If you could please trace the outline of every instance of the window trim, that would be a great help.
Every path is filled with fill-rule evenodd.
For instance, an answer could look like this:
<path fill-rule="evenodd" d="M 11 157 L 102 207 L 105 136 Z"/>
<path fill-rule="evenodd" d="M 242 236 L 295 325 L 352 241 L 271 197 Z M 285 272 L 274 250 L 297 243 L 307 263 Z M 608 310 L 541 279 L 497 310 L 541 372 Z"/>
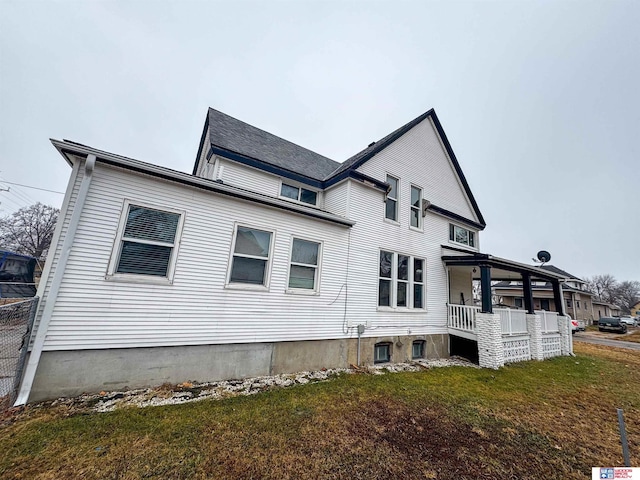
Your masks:
<path fill-rule="evenodd" d="M 477 243 L 477 236 L 478 238 L 477 232 L 469 229 L 458 224 L 449 222 L 449 242 L 458 245 L 476 250 L 478 249 Z M 469 245 L 468 243 L 462 243 L 455 240 L 456 237 L 455 232 L 455 228 L 459 228 L 467 232 L 467 236 L 468 242 L 471 234 L 473 237 L 473 245 Z"/>
<path fill-rule="evenodd" d="M 179 249 L 181 241 L 183 227 L 186 215 L 186 211 L 173 208 L 169 208 L 156 205 L 141 201 L 125 198 L 120 213 L 120 217 L 105 277 L 106 280 L 115 281 L 120 281 L 134 283 L 145 283 L 171 285 L 173 284 Z M 163 277 L 145 274 L 121 273 L 116 272 L 125 240 L 123 239 L 129 214 L 130 206 L 132 206 L 164 212 L 179 215 L 179 219 L 177 224 L 170 258 L 167 267 L 167 275 Z M 134 239 L 134 242 L 153 245 L 169 246 L 166 242 L 157 242 L 150 240 L 139 241 Z"/>
<path fill-rule="evenodd" d="M 323 242 L 318 240 L 305 237 L 292 235 L 291 238 L 289 248 L 288 267 L 287 272 L 285 293 L 297 295 L 318 295 L 320 294 L 322 270 L 322 264 Z M 308 242 L 318 244 L 317 264 L 315 267 L 314 289 L 293 288 L 289 287 L 289 283 L 291 271 L 291 267 L 295 263 L 292 261 L 293 249 L 295 239 Z M 309 267 L 313 267 L 312 265 L 297 263 L 296 261 L 295 265 Z"/>
<path fill-rule="evenodd" d="M 278 197 L 284 200 L 294 202 L 298 204 L 315 207 L 319 207 L 320 201 L 321 192 L 316 189 L 310 188 L 306 185 L 301 184 L 297 182 L 290 182 L 280 179 L 280 186 L 278 194 Z M 301 201 L 302 189 L 312 192 L 316 194 L 316 202 L 313 204 L 306 202 Z M 282 195 L 282 189 L 284 185 L 294 188 L 298 189 L 297 199 L 295 199 Z"/>
<path fill-rule="evenodd" d="M 271 271 L 273 263 L 274 247 L 276 239 L 276 230 L 262 227 L 243 222 L 235 222 L 233 225 L 233 233 L 227 265 L 227 273 L 225 279 L 225 283 L 224 287 L 230 289 L 261 291 L 269 291 L 271 276 Z M 267 264 L 265 268 L 265 278 L 264 283 L 260 285 L 230 281 L 233 263 L 233 259 L 235 255 L 235 248 L 237 237 L 238 227 L 241 227 L 271 233 L 271 238 L 267 260 Z M 243 258 L 248 258 L 265 259 L 262 257 L 255 257 L 243 255 Z"/>
<path fill-rule="evenodd" d="M 400 178 L 396 176 L 386 172 L 385 180 L 388 184 L 388 178 L 390 177 L 396 180 L 396 193 L 397 197 L 390 197 L 389 193 L 385 194 L 384 211 L 383 216 L 385 221 L 396 225 L 400 224 L 399 218 L 400 192 Z M 386 212 L 387 200 L 395 201 L 395 219 L 388 218 Z"/>
<path fill-rule="evenodd" d="M 410 200 L 409 223 L 409 229 L 422 232 L 424 231 L 424 218 L 422 215 L 422 210 L 423 188 L 415 184 L 411 184 L 410 189 Z M 414 188 L 419 191 L 419 203 L 418 207 L 415 207 L 412 202 L 412 193 Z M 417 209 L 418 215 L 418 226 L 416 227 L 411 224 L 412 218 L 412 212 Z"/>
<path fill-rule="evenodd" d="M 394 251 L 389 249 L 379 247 L 376 266 L 377 271 L 376 298 L 377 302 L 376 305 L 377 311 L 401 312 L 406 313 L 425 313 L 427 310 L 427 297 L 426 288 L 427 262 L 425 257 L 416 256 Z M 380 276 L 380 257 L 382 252 L 392 253 L 391 270 L 391 277 L 384 277 Z M 390 305 L 380 305 L 380 280 L 390 281 Z M 404 256 L 410 258 L 407 267 L 409 272 L 407 280 L 398 280 L 398 260 L 399 256 Z M 399 282 L 407 283 L 407 306 L 397 306 L 397 286 Z M 422 282 L 416 283 L 414 277 L 414 263 L 416 259 L 423 261 L 423 273 Z M 415 285 L 422 285 L 423 307 L 414 307 L 415 301 L 414 297 L 415 289 Z"/>

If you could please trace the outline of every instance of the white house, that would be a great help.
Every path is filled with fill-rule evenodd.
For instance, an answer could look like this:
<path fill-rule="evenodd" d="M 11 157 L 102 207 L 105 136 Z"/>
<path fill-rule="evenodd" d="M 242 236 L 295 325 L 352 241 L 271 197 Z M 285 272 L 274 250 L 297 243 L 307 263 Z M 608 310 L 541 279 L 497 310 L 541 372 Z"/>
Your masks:
<path fill-rule="evenodd" d="M 434 110 L 430 110 L 340 164 L 215 110 L 209 108 L 192 175 L 63 140 L 51 142 L 73 169 L 38 293 L 40 299 L 29 357 L 17 404 L 65 395 L 192 380 L 205 381 L 428 357 L 445 357 L 460 347 L 455 340 L 476 342 L 481 364 L 495 367 L 513 359 L 543 358 L 539 317 L 528 302 L 524 329 L 515 332 L 505 315 L 492 312 L 489 289 L 482 308 L 472 306 L 472 280 L 518 279 L 527 284 L 533 277 L 559 285 L 559 277 L 550 272 L 480 253 L 480 234 L 486 224 Z M 548 332 L 547 351 L 568 354 L 561 317 Z"/>

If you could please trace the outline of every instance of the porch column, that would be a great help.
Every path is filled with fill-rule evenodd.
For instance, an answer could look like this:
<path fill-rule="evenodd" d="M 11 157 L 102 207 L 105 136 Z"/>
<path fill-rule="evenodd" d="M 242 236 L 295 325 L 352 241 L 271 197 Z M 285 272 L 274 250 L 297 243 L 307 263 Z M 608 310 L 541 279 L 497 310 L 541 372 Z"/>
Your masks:
<path fill-rule="evenodd" d="M 560 315 L 565 316 L 564 300 L 561 286 L 559 280 L 552 280 L 552 284 L 554 297 L 554 301 L 556 309 L 556 312 Z"/>
<path fill-rule="evenodd" d="M 491 267 L 488 265 L 480 265 L 481 275 L 481 291 L 482 309 L 482 313 L 493 313 L 492 306 L 491 281 Z"/>
<path fill-rule="evenodd" d="M 532 294 L 531 277 L 528 272 L 523 272 L 522 275 L 523 284 L 524 306 L 528 314 L 534 314 L 533 298 Z"/>

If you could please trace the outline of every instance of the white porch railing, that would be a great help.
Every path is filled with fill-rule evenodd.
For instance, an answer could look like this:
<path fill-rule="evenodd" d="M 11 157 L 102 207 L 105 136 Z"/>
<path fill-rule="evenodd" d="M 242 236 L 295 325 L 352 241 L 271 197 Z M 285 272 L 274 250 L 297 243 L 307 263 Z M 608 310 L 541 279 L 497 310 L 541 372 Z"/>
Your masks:
<path fill-rule="evenodd" d="M 475 322 L 476 314 L 481 311 L 480 307 L 473 306 L 457 305 L 448 304 L 448 327 L 469 332 L 476 333 L 476 326 Z"/>
<path fill-rule="evenodd" d="M 526 319 L 526 311 L 506 308 L 499 309 L 494 309 L 494 312 L 500 315 L 502 329 L 502 333 L 507 335 L 524 334 L 528 333 Z"/>
<path fill-rule="evenodd" d="M 552 312 L 546 311 L 540 310 L 542 311 L 535 311 L 536 314 L 540 316 L 541 320 L 542 333 L 554 333 L 559 332 L 558 319 L 558 312 Z"/>

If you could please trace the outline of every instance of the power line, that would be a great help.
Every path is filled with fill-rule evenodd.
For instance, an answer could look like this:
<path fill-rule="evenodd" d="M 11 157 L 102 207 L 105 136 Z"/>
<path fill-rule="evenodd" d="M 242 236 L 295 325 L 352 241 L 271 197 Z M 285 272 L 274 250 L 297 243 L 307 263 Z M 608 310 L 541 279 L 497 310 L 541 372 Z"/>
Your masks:
<path fill-rule="evenodd" d="M 16 183 L 3 180 L 0 180 L 0 183 L 3 183 L 29 188 L 44 191 L 52 193 L 61 194 L 65 195 L 64 194 L 64 192 L 55 191 L 47 189 L 32 186 Z"/>

